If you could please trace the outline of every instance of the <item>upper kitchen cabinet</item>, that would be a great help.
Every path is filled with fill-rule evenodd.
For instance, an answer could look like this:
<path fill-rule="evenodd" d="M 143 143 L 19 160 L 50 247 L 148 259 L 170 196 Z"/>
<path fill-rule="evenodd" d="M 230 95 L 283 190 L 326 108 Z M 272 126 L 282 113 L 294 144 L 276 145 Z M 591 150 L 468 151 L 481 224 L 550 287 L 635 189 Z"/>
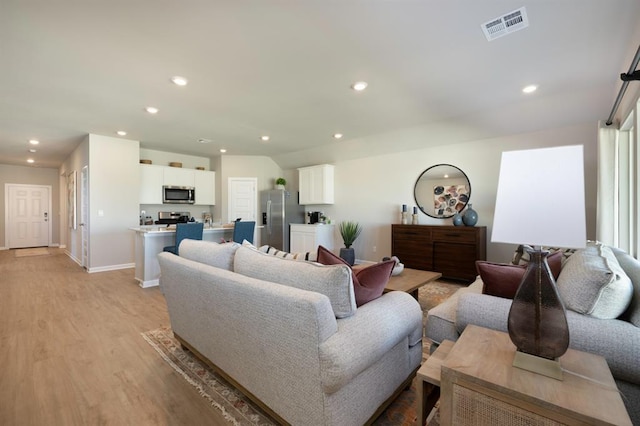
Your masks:
<path fill-rule="evenodd" d="M 162 204 L 162 188 L 164 180 L 164 166 L 140 164 L 140 204 Z"/>
<path fill-rule="evenodd" d="M 334 165 L 322 165 L 299 168 L 299 205 L 334 204 Z"/>
<path fill-rule="evenodd" d="M 185 169 L 177 167 L 164 167 L 164 185 L 173 186 L 195 187 L 195 170 L 191 169 Z"/>
<path fill-rule="evenodd" d="M 195 170 L 194 173 L 195 199 L 195 205 L 215 205 L 215 172 L 211 171 L 205 171 Z"/>

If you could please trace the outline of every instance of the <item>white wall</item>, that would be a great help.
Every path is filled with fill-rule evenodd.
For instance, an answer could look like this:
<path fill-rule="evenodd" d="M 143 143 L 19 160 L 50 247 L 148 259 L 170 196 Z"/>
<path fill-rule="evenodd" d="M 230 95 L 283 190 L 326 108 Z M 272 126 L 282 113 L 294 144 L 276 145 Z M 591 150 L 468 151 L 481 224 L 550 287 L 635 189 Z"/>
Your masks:
<path fill-rule="evenodd" d="M 50 168 L 41 168 L 30 166 L 26 166 L 4 165 L 0 164 L 0 250 L 5 242 L 5 184 L 9 183 L 16 184 L 42 185 L 51 186 L 51 191 L 52 209 L 49 213 L 52 223 L 52 239 L 49 244 L 53 245 L 60 244 L 60 234 L 59 230 L 61 219 L 66 216 L 61 215 L 59 191 L 58 170 Z"/>
<path fill-rule="evenodd" d="M 60 193 L 61 217 L 66 219 L 60 221 L 60 226 L 61 244 L 65 244 L 67 254 L 77 262 L 81 264 L 81 228 L 75 229 L 69 228 L 67 219 L 67 205 L 66 176 L 71 172 L 75 170 L 77 173 L 78 190 L 77 194 L 76 210 L 79 215 L 80 209 L 80 203 L 81 199 L 79 190 L 80 186 L 80 175 L 82 168 L 89 165 L 89 136 L 87 136 L 65 161 L 60 168 L 59 173 L 59 181 L 60 188 L 65 188 Z"/>
<path fill-rule="evenodd" d="M 90 134 L 89 139 L 90 223 L 90 248 L 89 271 L 130 266 L 134 263 L 134 233 L 127 228 L 139 226 L 139 142 L 135 141 Z"/>
<path fill-rule="evenodd" d="M 356 220 L 365 228 L 354 244 L 357 259 L 378 260 L 391 254 L 391 224 L 400 222 L 401 204 L 414 205 L 413 190 L 416 179 L 427 168 L 438 163 L 447 163 L 457 166 L 467 174 L 471 183 L 471 201 L 480 218 L 476 226 L 487 226 L 487 256 L 489 260 L 500 262 L 509 261 L 515 246 L 490 243 L 491 231 L 501 155 L 502 151 L 552 146 L 580 144 L 585 146 L 587 233 L 588 238 L 595 238 L 596 172 L 596 146 L 597 126 L 593 122 L 580 125 L 525 134 L 435 147 L 340 162 L 335 162 L 335 205 L 307 206 L 307 210 L 321 210 L 336 224 L 344 220 Z M 557 182 L 550 176 L 535 176 L 536 167 L 533 163 L 530 169 L 522 172 L 530 174 L 532 185 L 547 185 L 561 192 L 563 182 Z M 431 218 L 419 212 L 420 223 L 438 225 L 451 224 L 451 219 L 444 220 Z M 342 246 L 342 240 L 336 227 L 336 247 Z"/>

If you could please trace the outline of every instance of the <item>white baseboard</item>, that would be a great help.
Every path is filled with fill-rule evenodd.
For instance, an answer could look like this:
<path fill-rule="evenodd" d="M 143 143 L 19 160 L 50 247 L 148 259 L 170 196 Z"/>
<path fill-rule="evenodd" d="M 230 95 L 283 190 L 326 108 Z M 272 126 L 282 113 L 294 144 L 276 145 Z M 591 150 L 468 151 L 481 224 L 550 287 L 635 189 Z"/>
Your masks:
<path fill-rule="evenodd" d="M 101 267 L 89 268 L 86 270 L 90 273 L 92 273 L 110 271 L 125 269 L 135 268 L 135 263 L 127 263 L 129 264 L 111 265 Z"/>

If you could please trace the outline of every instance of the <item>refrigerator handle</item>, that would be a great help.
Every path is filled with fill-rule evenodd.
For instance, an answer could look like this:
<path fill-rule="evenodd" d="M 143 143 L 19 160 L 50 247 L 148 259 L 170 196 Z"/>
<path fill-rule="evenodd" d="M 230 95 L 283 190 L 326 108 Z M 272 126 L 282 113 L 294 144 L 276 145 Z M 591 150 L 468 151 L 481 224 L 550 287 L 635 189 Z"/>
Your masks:
<path fill-rule="evenodd" d="M 267 200 L 267 209 L 266 207 L 267 213 L 267 234 L 270 235 L 272 234 L 272 221 L 271 217 L 272 215 L 271 208 L 271 204 L 272 204 L 271 200 Z"/>

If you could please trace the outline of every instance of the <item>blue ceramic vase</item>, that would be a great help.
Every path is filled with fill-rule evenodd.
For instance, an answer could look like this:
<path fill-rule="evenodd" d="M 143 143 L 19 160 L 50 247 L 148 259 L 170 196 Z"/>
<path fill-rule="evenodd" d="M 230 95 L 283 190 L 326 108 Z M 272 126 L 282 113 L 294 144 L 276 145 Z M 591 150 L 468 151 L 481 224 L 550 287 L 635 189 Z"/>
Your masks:
<path fill-rule="evenodd" d="M 462 216 L 460 213 L 456 213 L 453 217 L 453 225 L 456 226 L 460 226 L 464 225 Z"/>
<path fill-rule="evenodd" d="M 472 209 L 472 205 L 468 204 L 467 208 L 464 212 L 462 216 L 462 218 L 464 225 L 469 226 L 475 226 L 478 220 L 478 215 L 476 211 Z"/>

